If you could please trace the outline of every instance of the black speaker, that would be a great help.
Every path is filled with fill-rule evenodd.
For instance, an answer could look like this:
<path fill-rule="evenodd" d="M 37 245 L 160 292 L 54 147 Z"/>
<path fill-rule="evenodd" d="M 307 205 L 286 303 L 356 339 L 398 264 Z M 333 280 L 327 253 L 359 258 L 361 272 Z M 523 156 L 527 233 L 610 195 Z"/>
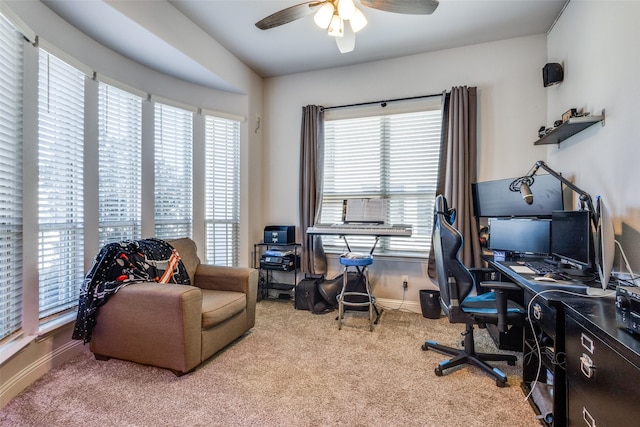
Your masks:
<path fill-rule="evenodd" d="M 557 63 L 548 63 L 543 67 L 542 71 L 544 87 L 555 85 L 563 81 L 563 69 L 561 64 Z"/>

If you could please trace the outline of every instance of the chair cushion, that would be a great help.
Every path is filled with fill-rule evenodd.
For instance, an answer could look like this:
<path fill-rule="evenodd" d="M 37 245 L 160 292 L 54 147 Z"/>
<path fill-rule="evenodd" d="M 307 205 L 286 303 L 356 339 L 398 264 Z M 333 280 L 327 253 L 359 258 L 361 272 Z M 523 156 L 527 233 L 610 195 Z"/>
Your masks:
<path fill-rule="evenodd" d="M 475 296 L 468 296 L 460 305 L 462 310 L 467 313 L 497 314 L 497 308 L 495 304 L 496 297 L 494 292 L 488 292 L 483 294 Z M 507 312 L 510 313 L 524 313 L 523 312 L 519 305 L 511 300 L 507 300 Z"/>
<path fill-rule="evenodd" d="M 206 290 L 202 289 L 202 329 L 205 330 L 218 324 L 243 311 L 246 306 L 246 294 L 239 292 L 211 290 Z"/>

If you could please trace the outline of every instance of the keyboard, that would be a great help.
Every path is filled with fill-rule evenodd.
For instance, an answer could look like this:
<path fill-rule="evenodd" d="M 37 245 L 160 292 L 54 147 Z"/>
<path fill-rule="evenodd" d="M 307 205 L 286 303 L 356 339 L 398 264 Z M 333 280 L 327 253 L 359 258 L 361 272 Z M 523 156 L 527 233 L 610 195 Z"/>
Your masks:
<path fill-rule="evenodd" d="M 396 224 L 392 225 L 386 224 L 316 224 L 316 225 L 307 229 L 307 233 L 312 234 L 319 234 L 338 235 L 342 234 L 349 235 L 391 236 L 397 236 L 410 237 L 412 233 L 412 226 L 405 224 Z"/>
<path fill-rule="evenodd" d="M 523 264 L 532 270 L 535 274 L 539 275 L 543 275 L 549 273 L 558 273 L 558 269 L 553 266 L 541 261 L 530 261 Z"/>

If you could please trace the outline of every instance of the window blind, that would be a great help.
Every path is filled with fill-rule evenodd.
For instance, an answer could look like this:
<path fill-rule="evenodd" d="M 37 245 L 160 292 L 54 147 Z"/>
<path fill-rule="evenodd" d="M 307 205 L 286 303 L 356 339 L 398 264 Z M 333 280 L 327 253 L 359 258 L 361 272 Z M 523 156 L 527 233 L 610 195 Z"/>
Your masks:
<path fill-rule="evenodd" d="M 192 136 L 193 131 L 192 122 L 193 118 L 191 112 L 164 104 L 155 103 L 155 236 L 162 239 L 168 239 L 184 237 L 192 237 Z"/>
<path fill-rule="evenodd" d="M 205 116 L 206 169 L 205 176 L 206 182 L 205 186 L 206 262 L 218 265 L 236 266 L 238 262 L 239 248 L 239 225 L 240 217 L 239 210 L 240 170 L 239 166 L 240 156 L 240 121 L 210 116 Z"/>
<path fill-rule="evenodd" d="M 84 275 L 84 253 L 83 217 L 84 213 L 83 156 L 84 134 L 84 74 L 78 70 L 40 48 L 39 55 L 39 114 L 38 118 L 39 218 L 39 315 L 41 319 L 69 308 L 77 304 L 80 286 Z"/>
<path fill-rule="evenodd" d="M 0 340 L 16 332 L 21 329 L 22 297 L 22 126 L 23 70 L 23 44 L 22 35 L 0 14 L 0 91 L 2 95 L 0 105 L 0 271 Z"/>
<path fill-rule="evenodd" d="M 386 237 L 381 239 L 376 253 L 394 255 L 424 255 L 429 251 L 431 236 L 431 217 L 437 182 L 440 145 L 441 113 L 439 109 L 412 112 L 330 120 L 325 121 L 325 156 L 321 223 L 339 223 L 342 218 L 342 200 L 352 198 L 388 198 L 385 222 L 389 224 L 411 224 L 413 228 L 412 238 Z M 374 238 L 353 236 L 348 240 L 353 250 L 370 249 Z M 327 250 L 344 250 L 344 244 L 339 238 L 326 236 L 322 239 Z"/>
<path fill-rule="evenodd" d="M 100 81 L 99 86 L 98 113 L 99 131 L 99 242 L 101 247 L 109 242 L 140 239 L 142 222 L 141 209 L 141 170 L 142 126 L 141 122 L 142 102 L 140 97 Z"/>

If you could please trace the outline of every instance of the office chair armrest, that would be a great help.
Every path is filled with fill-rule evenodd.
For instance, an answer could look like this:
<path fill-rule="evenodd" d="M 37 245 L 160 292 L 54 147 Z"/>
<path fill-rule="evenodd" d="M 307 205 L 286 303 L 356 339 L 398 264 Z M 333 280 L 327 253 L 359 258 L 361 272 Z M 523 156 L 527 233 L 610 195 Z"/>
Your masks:
<path fill-rule="evenodd" d="M 487 281 L 480 283 L 480 286 L 486 288 L 493 290 L 496 296 L 496 306 L 498 319 L 497 324 L 498 331 L 504 332 L 508 329 L 507 318 L 507 291 L 514 290 L 520 290 L 520 287 L 514 283 L 510 282 Z"/>
<path fill-rule="evenodd" d="M 485 278 L 486 276 L 490 274 L 496 272 L 496 270 L 492 268 L 488 267 L 474 267 L 472 268 L 468 268 L 468 269 L 471 273 L 475 275 L 478 274 L 483 274 Z"/>
<path fill-rule="evenodd" d="M 481 294 L 488 292 L 488 289 L 481 286 L 482 282 L 495 280 L 494 274 L 497 273 L 495 269 L 488 267 L 476 267 L 468 269 L 470 273 L 474 276 L 476 287 L 476 293 Z"/>
<path fill-rule="evenodd" d="M 512 282 L 494 281 L 483 281 L 479 283 L 480 287 L 497 291 L 495 290 L 507 291 L 511 290 L 520 291 L 521 287 L 516 284 Z"/>

